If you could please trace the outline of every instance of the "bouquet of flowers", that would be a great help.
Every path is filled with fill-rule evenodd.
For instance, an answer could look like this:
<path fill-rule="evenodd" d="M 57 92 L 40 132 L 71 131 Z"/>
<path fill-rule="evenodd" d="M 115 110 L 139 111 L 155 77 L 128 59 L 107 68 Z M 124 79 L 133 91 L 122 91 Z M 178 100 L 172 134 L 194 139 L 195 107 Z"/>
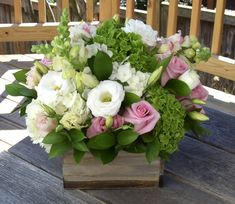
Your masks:
<path fill-rule="evenodd" d="M 195 37 L 186 36 L 183 38 L 179 32 L 168 38 L 159 38 L 156 32 L 149 26 L 140 21 L 131 19 L 122 24 L 117 16 L 96 26 L 84 22 L 72 27 L 68 27 L 68 17 L 66 11 L 62 15 L 58 30 L 58 34 L 50 44 L 33 46 L 32 51 L 38 53 L 44 54 L 44 58 L 40 61 L 36 61 L 33 67 L 29 70 L 22 70 L 14 74 L 18 83 L 7 85 L 6 89 L 9 94 L 15 96 L 24 95 L 25 99 L 18 108 L 21 115 L 27 114 L 26 121 L 28 133 L 34 143 L 40 144 L 48 153 L 50 158 L 62 155 L 72 149 L 75 161 L 79 163 L 86 152 L 90 153 L 104 164 L 111 162 L 117 156 L 119 151 L 125 151 L 135 153 L 144 153 L 149 164 L 159 156 L 164 159 L 177 150 L 179 143 L 183 138 L 185 132 L 190 130 L 198 135 L 206 133 L 199 123 L 208 119 L 202 107 L 207 99 L 208 93 L 200 82 L 199 76 L 194 69 L 196 63 L 207 60 L 211 56 L 209 48 L 203 48 Z"/>

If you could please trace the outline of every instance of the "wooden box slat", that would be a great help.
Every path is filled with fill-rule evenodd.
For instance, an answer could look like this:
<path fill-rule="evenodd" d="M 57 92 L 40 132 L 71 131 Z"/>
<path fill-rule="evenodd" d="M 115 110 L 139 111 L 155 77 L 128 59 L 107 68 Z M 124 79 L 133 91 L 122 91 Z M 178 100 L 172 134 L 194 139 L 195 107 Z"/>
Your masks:
<path fill-rule="evenodd" d="M 151 164 L 148 164 L 144 154 L 137 154 L 122 152 L 120 152 L 116 159 L 112 162 L 108 164 L 104 165 L 99 161 L 95 159 L 92 155 L 86 154 L 79 165 L 74 162 L 72 152 L 66 154 L 63 161 L 63 171 L 64 187 L 67 188 L 94 189 L 112 188 L 123 187 L 141 187 L 154 186 L 159 184 L 159 178 L 161 174 L 163 168 L 163 164 L 159 158 Z"/>

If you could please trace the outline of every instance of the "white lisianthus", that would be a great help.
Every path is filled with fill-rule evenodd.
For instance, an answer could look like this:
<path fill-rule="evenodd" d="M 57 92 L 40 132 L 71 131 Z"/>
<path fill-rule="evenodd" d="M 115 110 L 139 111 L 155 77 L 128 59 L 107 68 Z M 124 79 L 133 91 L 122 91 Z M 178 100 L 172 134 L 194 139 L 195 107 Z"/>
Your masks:
<path fill-rule="evenodd" d="M 38 86 L 39 80 L 40 82 L 41 76 L 39 72 L 38 72 L 36 67 L 34 65 L 30 70 L 30 71 L 26 73 L 26 83 L 29 87 L 30 88 L 34 88 L 37 84 Z"/>
<path fill-rule="evenodd" d="M 42 104 L 41 102 L 37 100 L 34 100 L 27 106 L 26 111 L 27 115 L 26 120 L 27 130 L 30 137 L 34 144 L 38 144 L 38 143 L 47 150 L 49 150 L 51 145 L 46 145 L 42 143 L 42 141 L 46 135 L 54 129 L 56 128 L 57 122 L 55 119 L 49 118 L 47 117 L 45 112 L 43 108 L 42 109 Z"/>
<path fill-rule="evenodd" d="M 63 114 L 66 110 L 72 106 L 77 95 L 75 83 L 72 80 L 68 79 L 67 80 L 63 79 L 62 74 L 61 72 L 50 71 L 45 75 L 44 75 L 40 81 L 40 82 L 36 88 L 38 96 L 37 100 L 39 100 L 43 103 L 55 109 L 55 111 L 59 114 Z"/>
<path fill-rule="evenodd" d="M 91 57 L 96 55 L 98 51 L 101 51 L 107 54 L 108 55 L 110 56 L 108 57 L 112 57 L 113 55 L 112 51 L 108 50 L 108 49 L 107 45 L 103 44 L 95 43 L 94 44 L 88 45 L 86 45 L 87 53 L 87 58 L 91 58 Z"/>
<path fill-rule="evenodd" d="M 121 104 L 124 98 L 125 93 L 123 89 L 122 85 L 115 81 L 106 80 L 101 82 L 100 83 L 100 84 L 89 92 L 88 94 L 87 105 L 90 110 L 95 117 L 103 116 L 101 117 L 113 116 L 117 114 L 121 106 Z"/>
<path fill-rule="evenodd" d="M 129 62 L 122 65 L 119 66 L 117 73 L 116 78 L 122 82 L 123 83 L 128 81 L 132 76 L 132 69 L 130 63 Z"/>
<path fill-rule="evenodd" d="M 86 107 L 86 102 L 83 100 L 79 94 L 77 94 L 77 96 L 72 106 L 69 110 L 69 111 L 65 113 L 60 121 L 60 122 L 65 128 L 69 130 L 73 128 L 77 128 L 78 129 L 84 127 L 85 125 L 86 120 L 90 117 L 90 112 L 87 106 Z"/>
<path fill-rule="evenodd" d="M 178 78 L 180 80 L 184 82 L 188 85 L 191 90 L 198 86 L 200 83 L 200 76 L 196 73 L 197 72 L 193 70 L 189 70 L 187 71 Z"/>
<path fill-rule="evenodd" d="M 130 19 L 126 24 L 124 28 L 121 28 L 127 33 L 128 33 L 132 32 L 138 34 L 142 37 L 143 42 L 149 46 L 155 46 L 157 41 L 157 31 L 154 31 L 151 27 L 151 26 L 145 24 L 141 21 L 140 20 L 136 20 Z"/>
<path fill-rule="evenodd" d="M 120 63 L 116 62 L 111 63 L 113 64 L 113 68 L 112 73 L 109 78 L 111 80 L 116 80 L 117 78 L 117 74 L 119 66 L 119 64 Z"/>

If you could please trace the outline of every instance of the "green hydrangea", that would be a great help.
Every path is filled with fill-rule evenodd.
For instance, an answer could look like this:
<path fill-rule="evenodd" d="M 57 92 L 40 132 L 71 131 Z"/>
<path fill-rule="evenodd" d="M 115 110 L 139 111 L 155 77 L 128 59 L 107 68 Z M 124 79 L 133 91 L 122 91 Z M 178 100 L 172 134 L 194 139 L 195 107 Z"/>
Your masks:
<path fill-rule="evenodd" d="M 142 41 L 140 35 L 133 33 L 126 33 L 121 29 L 122 25 L 118 22 L 114 20 L 110 20 L 103 23 L 97 30 L 97 34 L 94 39 L 94 42 L 107 45 L 109 49 L 113 52 L 113 58 L 112 56 L 113 61 L 121 62 L 129 57 L 128 61 L 130 62 L 132 66 L 138 70 L 146 72 L 151 72 L 155 70 L 157 65 L 157 61 L 155 56 L 156 52 L 156 49 L 150 50 Z"/>
<path fill-rule="evenodd" d="M 160 155 L 163 159 L 167 159 L 167 157 L 178 149 L 179 142 L 181 141 L 184 136 L 184 120 L 186 115 L 184 109 L 180 103 L 175 97 L 175 96 L 171 94 L 165 89 L 158 85 L 157 85 L 148 89 L 146 98 L 160 114 L 161 117 L 156 126 L 154 134 L 157 136 L 160 142 Z"/>

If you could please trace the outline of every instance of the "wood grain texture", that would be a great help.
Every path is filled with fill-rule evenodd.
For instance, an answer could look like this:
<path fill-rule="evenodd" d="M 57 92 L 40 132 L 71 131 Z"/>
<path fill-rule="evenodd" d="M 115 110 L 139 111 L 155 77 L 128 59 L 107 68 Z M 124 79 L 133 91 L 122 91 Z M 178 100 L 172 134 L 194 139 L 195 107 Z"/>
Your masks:
<path fill-rule="evenodd" d="M 45 172 L 18 158 L 17 157 L 3 151 L 0 155 L 0 202 L 5 204 L 8 203 L 32 203 L 36 204 L 47 203 L 56 203 L 60 204 L 64 203 L 95 204 L 102 204 L 104 203 L 90 196 L 86 195 L 80 191 L 70 191 L 64 190 L 63 185 L 61 180 Z"/>
<path fill-rule="evenodd" d="M 79 165 L 75 164 L 73 157 L 72 152 L 65 154 L 63 161 L 63 176 L 64 184 L 65 188 L 74 188 L 76 187 L 84 189 L 122 187 L 131 187 L 148 186 L 152 186 L 157 185 L 159 181 L 160 171 L 160 159 L 158 159 L 149 165 L 146 160 L 145 155 L 141 154 L 133 154 L 124 152 L 120 152 L 113 162 L 103 165 L 90 154 L 86 154 Z"/>
<path fill-rule="evenodd" d="M 15 23 L 19 24 L 17 23 L 22 23 L 22 3 L 21 1 L 23 0 L 14 0 L 14 9 Z"/>
<path fill-rule="evenodd" d="M 196 1 L 194 0 L 193 2 L 192 9 L 190 25 L 190 35 L 198 37 L 200 25 L 200 21 L 201 11 L 202 0 L 198 0 Z"/>
<path fill-rule="evenodd" d="M 170 0 L 170 2 L 168 12 L 167 29 L 167 36 L 170 36 L 174 34 L 175 33 L 176 33 L 177 24 L 178 8 L 178 0 Z"/>
<path fill-rule="evenodd" d="M 214 25 L 212 41 L 212 44 L 211 49 L 212 53 L 216 54 L 220 54 L 221 45 L 222 39 L 223 29 L 224 15 L 226 0 L 217 0 L 216 3 L 216 11 Z"/>
<path fill-rule="evenodd" d="M 134 14 L 135 2 L 134 0 L 126 0 L 126 18 L 130 19 L 133 18 L 134 18 Z"/>
<path fill-rule="evenodd" d="M 197 70 L 212 74 L 218 76 L 228 79 L 233 80 L 234 82 L 235 78 L 235 64 L 233 64 L 222 61 L 215 57 L 211 57 L 208 61 L 209 62 L 200 62 L 196 67 Z"/>
<path fill-rule="evenodd" d="M 160 32 L 160 14 L 161 0 L 149 0 L 147 6 L 147 18 L 146 20 L 147 24 L 153 27 L 153 29 L 158 30 L 156 31 Z"/>
<path fill-rule="evenodd" d="M 171 156 L 170 162 L 166 163 L 166 171 L 172 173 L 177 178 L 202 190 L 208 192 L 217 196 L 231 203 L 235 203 L 235 176 L 235 155 L 219 149 L 208 145 L 194 139 L 190 138 L 186 136 L 179 147 L 179 151 Z"/>
<path fill-rule="evenodd" d="M 61 158 L 57 158 L 49 160 L 48 155 L 43 148 L 42 148 L 38 145 L 32 143 L 31 138 L 27 137 L 12 147 L 8 150 L 11 154 L 15 155 L 20 158 L 49 173 L 50 174 L 59 178 L 62 178 L 62 160 Z"/>
<path fill-rule="evenodd" d="M 102 21 L 107 20 L 112 18 L 112 1 L 108 0 L 100 0 L 100 5 L 99 10 L 100 8 L 99 16 L 99 20 Z"/>
<path fill-rule="evenodd" d="M 234 137 L 235 131 L 235 117 L 210 108 L 205 108 L 206 113 L 210 118 L 211 119 L 202 125 L 211 131 L 211 136 L 208 136 L 200 138 L 200 140 L 205 142 L 210 145 L 212 145 L 219 148 L 231 153 L 235 154 L 235 147 L 234 149 L 235 141 L 235 135 Z"/>
<path fill-rule="evenodd" d="M 112 16 L 117 15 L 121 14 L 120 13 L 120 0 L 112 0 Z"/>
<path fill-rule="evenodd" d="M 86 15 L 87 21 L 91 22 L 93 20 L 94 16 L 94 0 L 87 0 L 86 5 Z"/>
<path fill-rule="evenodd" d="M 39 19 L 39 23 L 45 23 L 46 21 L 46 0 L 39 0 L 38 3 L 38 9 Z"/>
<path fill-rule="evenodd" d="M 180 181 L 175 179 L 170 176 L 164 175 L 164 187 L 162 188 L 155 187 L 141 188 L 124 188 L 120 189 L 98 190 L 86 190 L 86 192 L 102 200 L 107 203 L 118 204 L 177 204 L 222 204 L 229 203 L 222 199 L 202 191 L 190 185 L 183 183 Z"/>

